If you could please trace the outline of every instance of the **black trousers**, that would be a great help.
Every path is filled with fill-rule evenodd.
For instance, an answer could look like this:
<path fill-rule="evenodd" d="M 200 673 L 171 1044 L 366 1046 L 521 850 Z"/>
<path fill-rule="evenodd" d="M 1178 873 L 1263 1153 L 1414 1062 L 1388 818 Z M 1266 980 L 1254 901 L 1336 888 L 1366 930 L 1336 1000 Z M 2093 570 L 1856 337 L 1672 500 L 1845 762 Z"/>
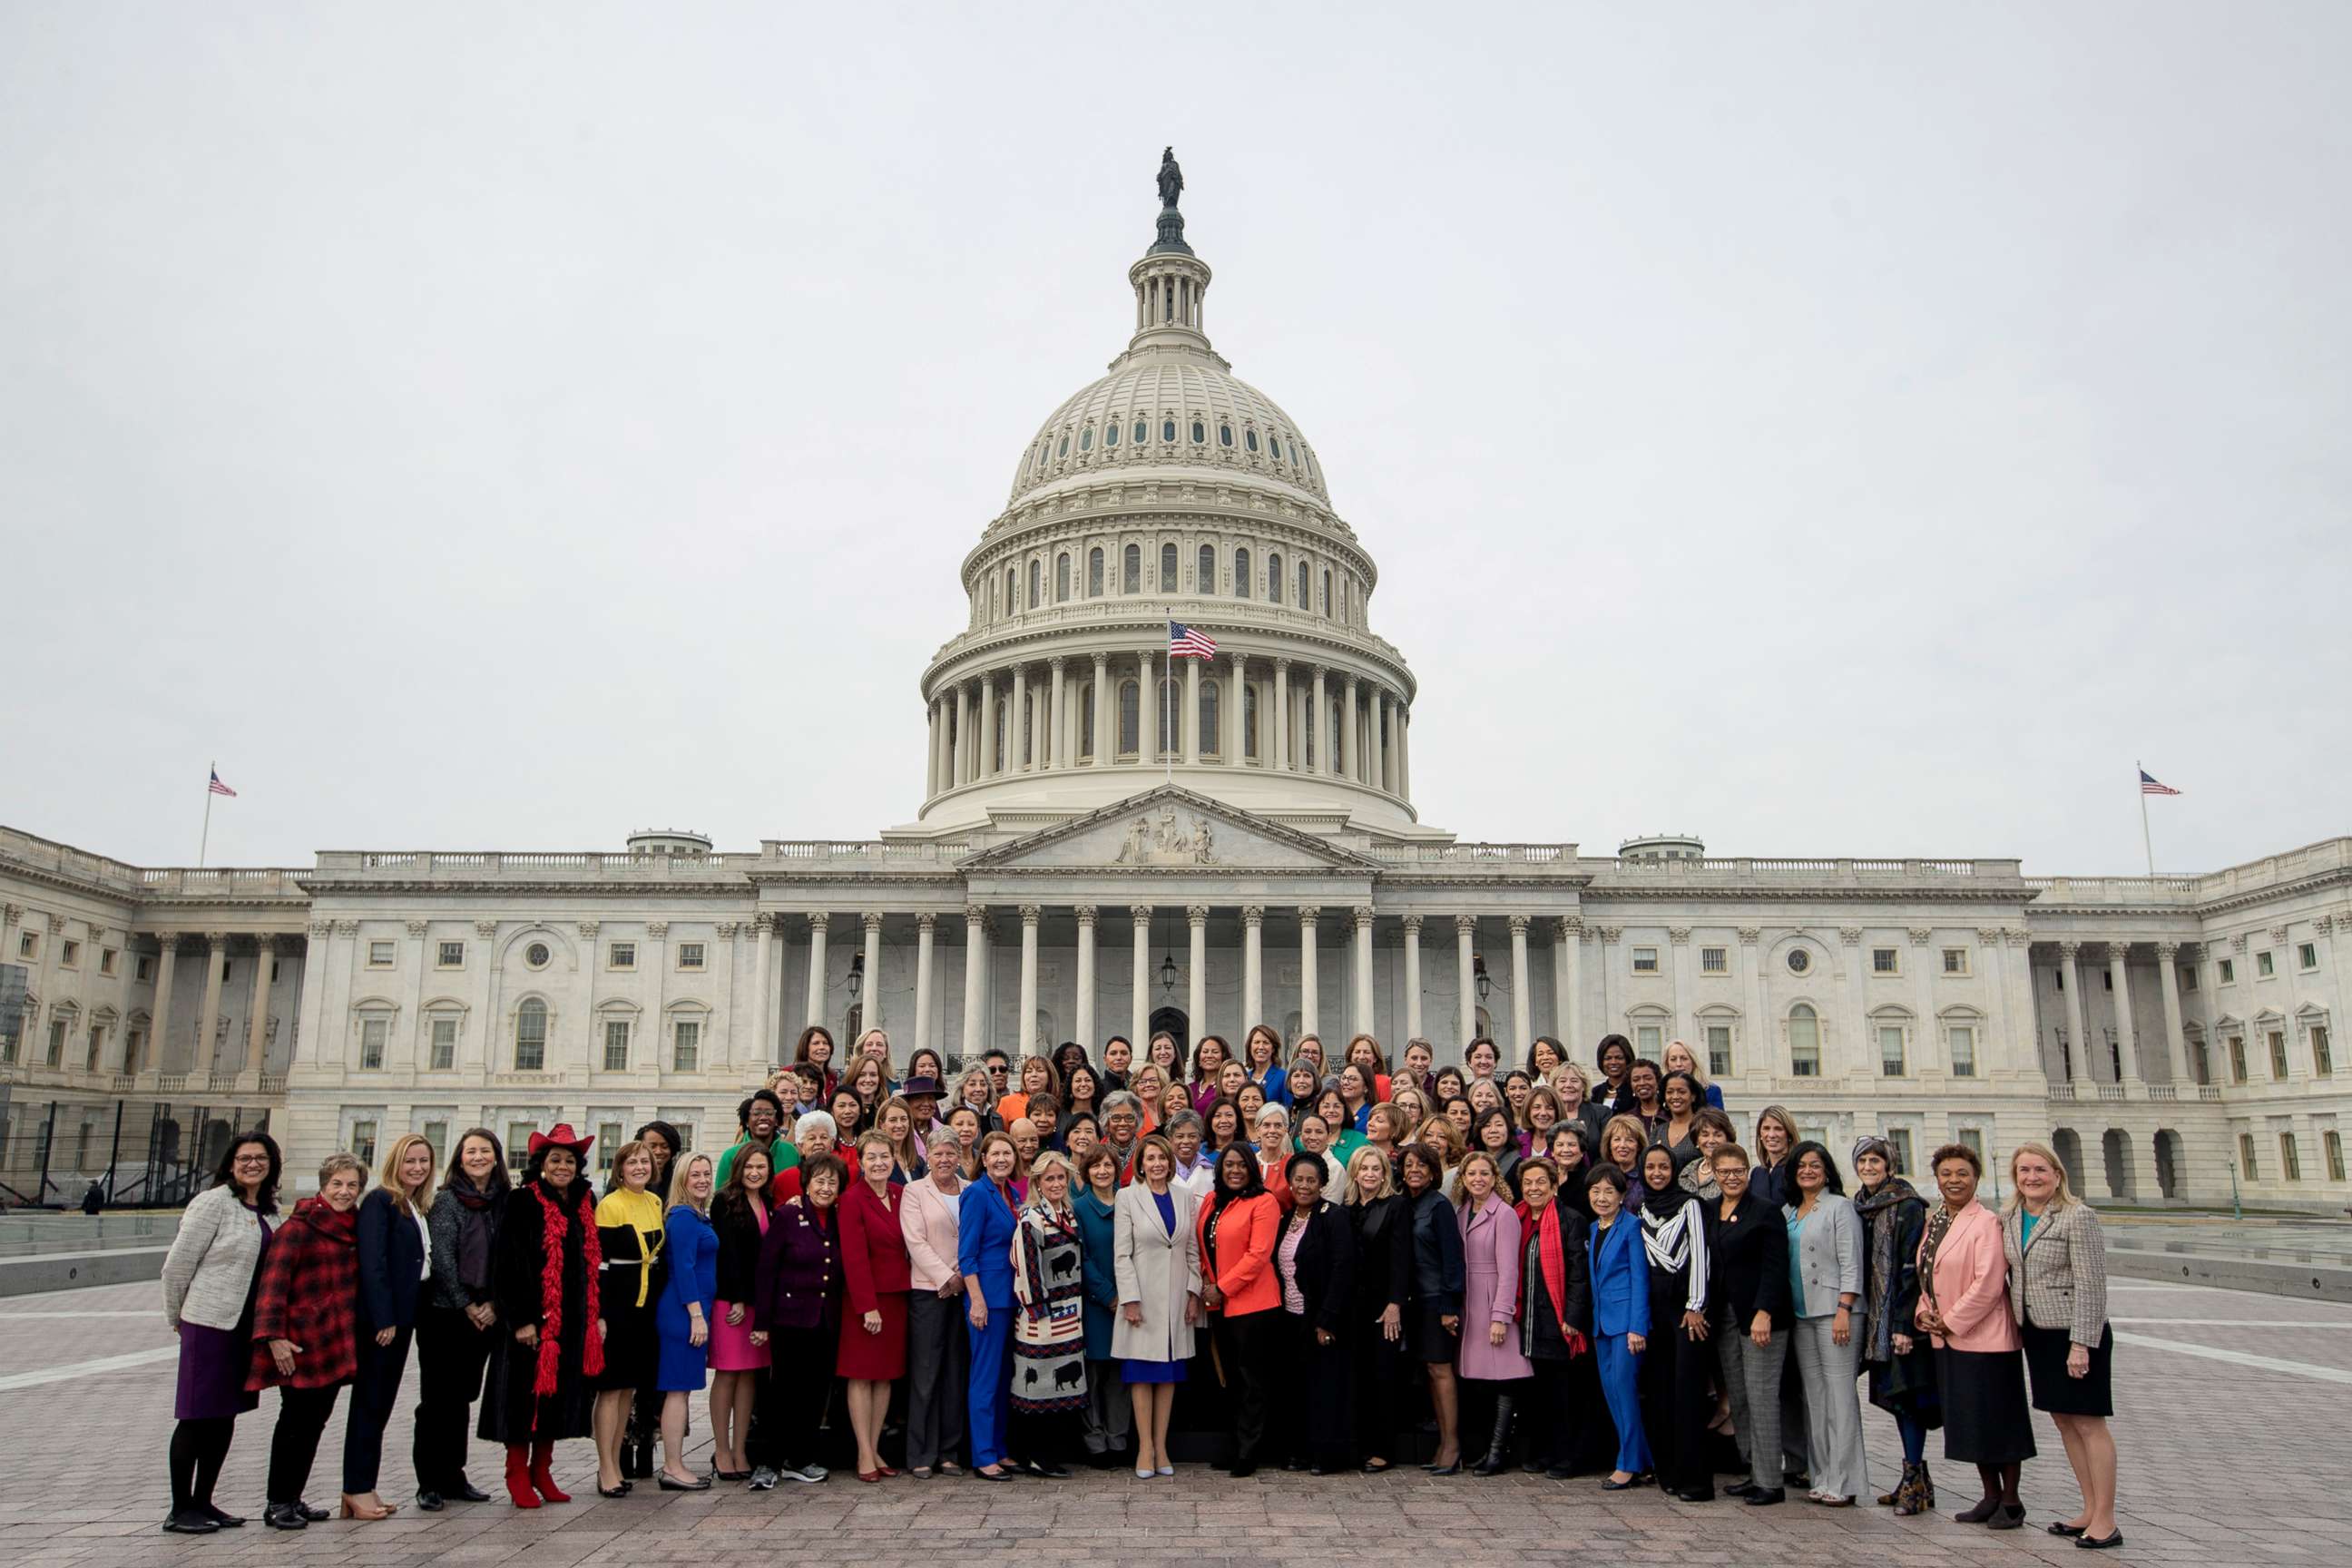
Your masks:
<path fill-rule="evenodd" d="M 321 1436 L 331 1415 L 341 1384 L 320 1389 L 282 1388 L 278 1417 L 273 1433 L 266 1491 L 267 1500 L 274 1504 L 300 1501 L 307 1487 Z"/>
<path fill-rule="evenodd" d="M 830 1314 L 813 1328 L 778 1327 L 771 1335 L 771 1363 L 782 1373 L 772 1372 L 759 1392 L 763 1416 L 751 1434 L 757 1448 L 753 1462 L 779 1468 L 817 1462 L 821 1432 L 834 1385 L 839 1324 Z"/>
<path fill-rule="evenodd" d="M 1643 1421 L 1661 1486 L 1672 1490 L 1713 1489 L 1713 1470 L 1706 1427 L 1712 1412 L 1711 1375 L 1717 1357 L 1710 1342 L 1692 1341 L 1680 1321 L 1679 1301 L 1662 1303 L 1654 1296 L 1651 1333 L 1637 1373 Z"/>
<path fill-rule="evenodd" d="M 1575 1413 L 1572 1373 L 1577 1362 L 1570 1359 L 1531 1357 L 1534 1374 L 1522 1405 L 1528 1463 L 1548 1468 L 1568 1468 L 1572 1466 Z M 1594 1410 L 1606 1422 L 1605 1411 Z M 1589 1363 L 1592 1359 L 1590 1351 L 1583 1359 Z"/>
<path fill-rule="evenodd" d="M 412 1459 L 420 1489 L 448 1493 L 465 1480 L 470 1407 L 481 1395 L 485 1365 L 499 1327 L 478 1331 L 461 1310 L 425 1306 L 415 1329 L 415 1345 L 419 1366 L 419 1392 L 414 1424 Z"/>
<path fill-rule="evenodd" d="M 383 1435 L 394 1410 L 408 1358 L 414 1331 L 406 1328 L 398 1330 L 391 1344 L 379 1346 L 362 1320 L 357 1337 L 357 1370 L 348 1415 L 342 1466 L 344 1493 L 353 1495 L 374 1491 L 380 1476 Z"/>
<path fill-rule="evenodd" d="M 1267 1315 L 1280 1319 L 1277 1342 L 1278 1398 L 1276 1406 L 1278 1436 L 1272 1452 L 1284 1462 L 1308 1465 L 1329 1470 L 1352 1468 L 1355 1434 L 1349 1349 L 1342 1340 L 1327 1346 L 1318 1342 L 1314 1328 L 1305 1317 L 1282 1310 Z"/>
<path fill-rule="evenodd" d="M 1347 1349 L 1357 1458 L 1381 1458 L 1393 1461 L 1401 1457 L 1398 1437 L 1400 1396 L 1412 1375 L 1402 1340 L 1387 1342 L 1377 1321 L 1352 1323 L 1353 1337 Z"/>
<path fill-rule="evenodd" d="M 1213 1331 L 1216 1350 L 1232 1398 L 1232 1426 L 1237 1464 L 1256 1464 L 1265 1445 L 1268 1416 L 1279 1358 L 1283 1353 L 1285 1327 L 1278 1320 L 1286 1315 L 1277 1309 L 1234 1316 L 1221 1312 L 1216 1316 Z"/>
<path fill-rule="evenodd" d="M 1009 1415 L 1009 1449 L 1024 1463 L 1056 1464 L 1076 1457 L 1081 1448 L 1078 1412 L 1025 1413 L 1015 1407 Z"/>

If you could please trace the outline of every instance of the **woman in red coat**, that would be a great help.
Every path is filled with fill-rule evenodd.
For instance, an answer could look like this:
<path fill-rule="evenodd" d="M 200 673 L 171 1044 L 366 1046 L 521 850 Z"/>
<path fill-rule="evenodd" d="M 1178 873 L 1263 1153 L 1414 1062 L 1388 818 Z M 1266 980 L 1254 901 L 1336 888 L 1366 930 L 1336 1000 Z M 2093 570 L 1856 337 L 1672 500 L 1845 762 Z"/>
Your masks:
<path fill-rule="evenodd" d="M 845 1305 L 841 1318 L 836 1370 L 847 1381 L 847 1404 L 858 1451 L 858 1479 L 870 1484 L 898 1472 L 882 1463 L 877 1444 L 889 1401 L 891 1383 L 905 1375 L 911 1267 L 898 1208 L 903 1191 L 892 1184 L 893 1159 L 889 1138 L 878 1129 L 866 1132 L 857 1142 L 859 1177 L 852 1180 L 839 1205 Z"/>
<path fill-rule="evenodd" d="M 280 1411 L 272 1441 L 264 1523 L 275 1529 L 300 1529 L 328 1516 L 302 1500 L 320 1439 L 341 1386 L 355 1377 L 358 1289 L 356 1208 L 368 1172 L 356 1156 L 337 1152 L 320 1168 L 320 1194 L 299 1203 L 275 1236 L 265 1258 L 255 1306 L 252 1362 L 246 1386 L 254 1390 L 274 1385 L 281 1389 Z M 352 1498 L 343 1497 L 342 1514 L 355 1518 Z"/>

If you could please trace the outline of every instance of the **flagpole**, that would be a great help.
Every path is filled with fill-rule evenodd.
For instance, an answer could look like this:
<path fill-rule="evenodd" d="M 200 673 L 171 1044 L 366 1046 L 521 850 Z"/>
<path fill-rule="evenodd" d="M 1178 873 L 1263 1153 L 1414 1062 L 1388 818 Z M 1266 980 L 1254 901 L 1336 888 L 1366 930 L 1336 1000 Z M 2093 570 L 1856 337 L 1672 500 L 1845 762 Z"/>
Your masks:
<path fill-rule="evenodd" d="M 1170 657 L 1163 660 L 1167 670 L 1166 681 L 1163 687 L 1163 741 L 1171 742 L 1174 739 L 1172 716 L 1173 672 L 1172 642 L 1171 636 Z M 1163 749 L 1164 782 L 1172 785 L 1172 767 L 1173 747 L 1171 743 Z M 1163 605 L 1164 616 L 1172 624 L 1172 606 Z"/>
<path fill-rule="evenodd" d="M 205 795 L 205 805 L 199 855 L 196 864 L 199 869 L 204 867 L 208 847 L 209 816 L 213 794 L 210 782 L 216 773 L 216 759 L 208 764 L 208 776 Z"/>
<path fill-rule="evenodd" d="M 2138 793 L 2140 808 L 2143 820 L 2143 837 L 2148 874 L 2152 879 L 2156 874 L 2153 857 L 2148 812 L 2147 805 L 2147 795 L 2144 781 L 2144 764 L 2136 762 L 2135 768 L 2136 775 L 2135 784 Z"/>

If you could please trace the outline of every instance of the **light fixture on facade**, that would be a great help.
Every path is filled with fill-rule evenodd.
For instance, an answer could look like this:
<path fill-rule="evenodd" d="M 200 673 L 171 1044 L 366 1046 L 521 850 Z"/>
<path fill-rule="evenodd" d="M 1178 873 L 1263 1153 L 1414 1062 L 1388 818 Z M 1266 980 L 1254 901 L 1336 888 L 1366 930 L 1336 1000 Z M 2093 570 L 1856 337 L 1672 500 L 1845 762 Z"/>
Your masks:
<path fill-rule="evenodd" d="M 1492 984 L 1483 955 L 1474 955 L 1473 964 L 1475 990 L 1480 1002 L 1484 1003 L 1489 998 Z"/>
<path fill-rule="evenodd" d="M 846 983 L 849 994 L 854 1001 L 861 995 L 865 969 L 864 956 L 862 952 L 853 954 Z"/>

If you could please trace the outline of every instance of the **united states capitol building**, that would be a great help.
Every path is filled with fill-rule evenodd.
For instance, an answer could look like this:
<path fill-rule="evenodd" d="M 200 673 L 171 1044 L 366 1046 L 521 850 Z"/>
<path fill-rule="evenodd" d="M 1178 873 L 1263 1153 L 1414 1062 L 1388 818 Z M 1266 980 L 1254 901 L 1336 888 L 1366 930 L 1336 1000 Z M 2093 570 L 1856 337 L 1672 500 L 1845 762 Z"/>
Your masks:
<path fill-rule="evenodd" d="M 925 764 L 912 819 L 859 842 L 775 838 L 725 849 L 693 833 L 643 832 L 604 851 L 326 851 L 300 868 L 148 868 L 0 827 L 0 1183 L 68 1202 L 111 1166 L 121 1194 L 266 1110 L 301 1171 L 331 1147 L 375 1149 L 394 1133 L 585 1122 L 604 1150 L 655 1115 L 707 1146 L 732 1137 L 735 1103 L 810 1020 L 962 1057 L 1160 1029 L 1237 1039 L 1259 1019 L 1286 1032 L 1432 1038 L 1443 1062 L 1484 1033 L 1518 1059 L 1538 1033 L 1559 1036 L 1588 1067 L 1600 1035 L 1622 1031 L 1649 1058 L 1682 1038 L 1706 1058 L 1744 1136 L 1758 1107 L 1780 1101 L 1834 1148 L 1880 1131 L 1912 1162 L 1956 1139 L 2000 1159 L 2021 1138 L 2052 1140 L 2092 1197 L 2266 1202 L 2342 1208 L 2351 1098 L 2333 1059 L 2335 1010 L 2352 999 L 2352 837 L 2192 877 L 2027 877 L 2012 858 L 1717 857 L 1695 836 L 1650 836 L 1591 855 L 1574 843 L 1478 843 L 1426 821 L 1413 790 L 1413 721 L 1423 698 L 1403 649 L 1374 629 L 1375 554 L 1339 513 L 1314 438 L 1212 347 L 1205 303 L 1213 274 L 1186 241 L 1170 163 L 1156 241 L 1132 267 L 1124 352 L 1048 416 L 1019 449 L 1007 494 L 958 567 L 970 612 L 919 674 Z M 1215 639 L 1213 659 L 1169 659 L 1170 614 Z"/>

